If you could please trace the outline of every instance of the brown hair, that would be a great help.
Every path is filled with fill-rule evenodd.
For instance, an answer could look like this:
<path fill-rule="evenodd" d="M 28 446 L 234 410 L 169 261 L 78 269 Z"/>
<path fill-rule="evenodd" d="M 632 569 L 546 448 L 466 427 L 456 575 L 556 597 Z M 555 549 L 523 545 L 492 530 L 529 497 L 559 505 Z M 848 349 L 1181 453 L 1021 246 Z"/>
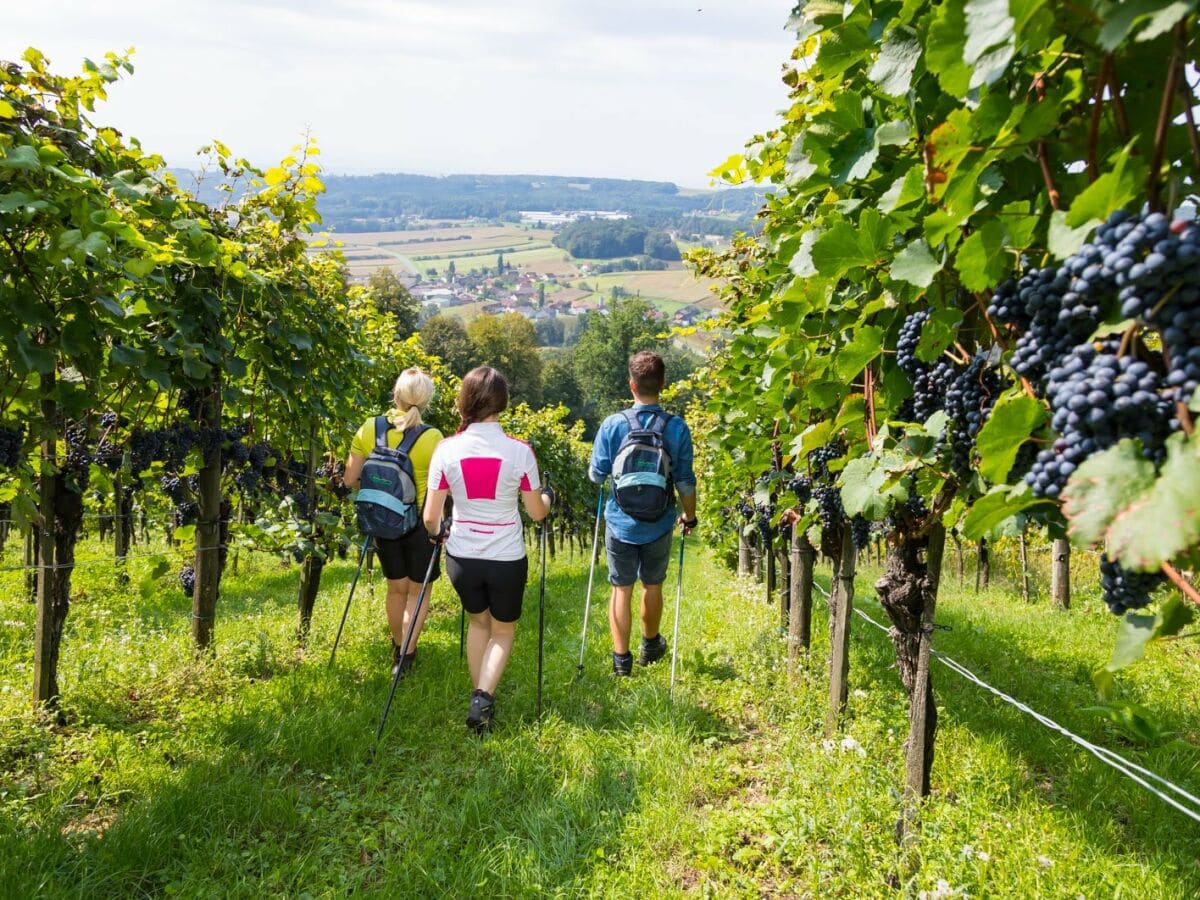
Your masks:
<path fill-rule="evenodd" d="M 482 366 L 471 370 L 463 378 L 457 400 L 457 405 L 463 429 L 473 423 L 479 422 L 507 408 L 509 395 L 507 381 L 502 373 L 492 367 Z"/>
<path fill-rule="evenodd" d="M 634 383 L 637 394 L 645 396 L 658 396 L 662 390 L 665 382 L 665 365 L 662 357 L 657 353 L 650 351 L 641 351 L 633 355 L 629 360 L 628 367 L 630 380 Z"/>

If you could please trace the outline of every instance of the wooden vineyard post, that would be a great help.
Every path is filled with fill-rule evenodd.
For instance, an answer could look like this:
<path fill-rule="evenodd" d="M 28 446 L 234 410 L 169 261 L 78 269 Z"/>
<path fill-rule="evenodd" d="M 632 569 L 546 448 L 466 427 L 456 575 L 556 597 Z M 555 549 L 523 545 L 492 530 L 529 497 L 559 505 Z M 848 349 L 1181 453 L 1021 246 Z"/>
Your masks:
<path fill-rule="evenodd" d="M 740 529 L 738 539 L 738 554 L 737 573 L 741 578 L 750 575 L 752 562 L 750 543 L 746 534 Z"/>
<path fill-rule="evenodd" d="M 768 541 L 764 541 L 763 554 L 763 562 L 765 570 L 765 576 L 766 596 L 768 604 L 773 602 L 776 589 L 777 575 L 776 566 L 777 560 L 772 543 Z"/>
<path fill-rule="evenodd" d="M 855 567 L 855 554 L 849 527 L 843 529 L 839 558 L 834 560 L 834 571 L 830 595 L 830 634 L 831 640 L 829 700 L 826 719 L 826 735 L 831 736 L 837 732 L 848 694 L 850 623 L 853 606 Z"/>
<path fill-rule="evenodd" d="M 114 478 L 114 550 L 118 571 L 117 579 L 120 584 L 129 583 L 129 577 L 125 567 L 129 550 L 132 527 L 130 512 L 132 498 L 124 484 L 122 479 L 119 475 Z"/>
<path fill-rule="evenodd" d="M 961 589 L 964 582 L 965 566 L 962 542 L 957 532 L 952 532 L 952 538 L 955 545 L 957 564 L 958 581 Z"/>
<path fill-rule="evenodd" d="M 298 642 L 303 645 L 307 638 L 310 628 L 312 615 L 324 565 L 324 559 L 315 553 L 311 552 L 305 556 L 302 566 L 298 595 L 299 623 L 297 633 Z M 307 519 L 313 531 L 312 538 L 316 539 L 316 473 L 318 453 L 314 438 L 309 449 L 306 469 L 305 494 L 307 502 Z"/>
<path fill-rule="evenodd" d="M 1019 538 L 1019 552 L 1022 581 L 1022 592 L 1023 600 L 1027 603 L 1031 602 L 1030 589 L 1030 580 L 1028 562 L 1026 534 L 1023 528 Z"/>
<path fill-rule="evenodd" d="M 788 652 L 789 674 L 794 677 L 798 670 L 800 657 L 809 650 L 811 638 L 811 613 L 815 551 L 805 534 L 798 528 L 793 531 L 791 546 L 791 570 L 788 627 Z"/>
<path fill-rule="evenodd" d="M 1053 541 L 1052 547 L 1051 592 L 1054 603 L 1059 609 L 1070 609 L 1070 543 L 1067 538 L 1060 538 Z"/>
<path fill-rule="evenodd" d="M 780 612 L 780 634 L 787 634 L 790 621 L 790 608 L 792 585 L 794 573 L 790 564 L 791 556 L 788 550 L 781 545 L 776 551 L 779 588 L 777 593 Z M 789 545 L 793 542 L 789 538 Z"/>
<path fill-rule="evenodd" d="M 41 532 L 40 525 L 35 523 L 29 526 L 24 537 L 24 544 L 23 563 L 26 568 L 25 575 L 25 583 L 27 598 L 31 603 L 36 601 L 37 584 L 39 536 Z"/>
<path fill-rule="evenodd" d="M 36 609 L 33 699 L 37 706 L 52 706 L 56 699 L 56 661 L 54 647 L 53 607 L 55 576 L 55 499 L 57 478 L 54 472 L 56 463 L 56 440 L 51 437 L 41 443 L 41 470 L 39 476 L 39 517 L 37 525 L 38 535 L 36 546 Z M 57 420 L 57 409 L 53 399 L 54 374 L 44 376 L 41 410 L 46 425 L 51 426 Z"/>
<path fill-rule="evenodd" d="M 212 645 L 220 577 L 221 459 L 221 443 L 213 441 L 204 454 L 203 464 L 198 476 L 198 520 L 195 532 L 195 585 L 193 593 L 192 636 L 197 649 L 206 650 Z M 208 429 L 220 428 L 222 400 L 219 375 L 209 387 L 201 406 L 200 427 Z"/>
<path fill-rule="evenodd" d="M 975 592 L 978 592 L 982 588 L 988 587 L 990 580 L 990 553 L 986 537 L 979 540 L 977 546 L 977 560 Z"/>

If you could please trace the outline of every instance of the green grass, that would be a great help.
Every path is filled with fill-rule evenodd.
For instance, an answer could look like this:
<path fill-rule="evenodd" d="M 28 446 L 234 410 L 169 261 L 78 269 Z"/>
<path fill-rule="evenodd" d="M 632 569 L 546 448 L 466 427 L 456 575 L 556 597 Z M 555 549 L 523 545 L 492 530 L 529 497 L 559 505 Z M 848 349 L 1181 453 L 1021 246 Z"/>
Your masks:
<path fill-rule="evenodd" d="M 934 780 L 918 846 L 906 865 L 893 840 L 906 712 L 887 637 L 855 619 L 847 745 L 824 740 L 826 630 L 819 594 L 811 661 L 793 685 L 787 679 L 774 610 L 754 583 L 736 581 L 708 555 L 689 547 L 676 703 L 668 703 L 666 663 L 615 684 L 608 675 L 604 602 L 594 605 L 586 677 L 573 681 L 587 568 L 584 556 L 562 554 L 550 568 L 547 590 L 545 719 L 535 723 L 537 584 L 531 582 L 512 664 L 498 694 L 499 729 L 485 740 L 467 736 L 462 723 L 470 688 L 458 652 L 458 607 L 447 584 L 439 583 L 415 673 L 401 685 L 380 754 L 371 766 L 366 755 L 390 678 L 380 584 L 362 583 L 336 669 L 324 667 L 353 566 L 341 561 L 327 569 L 308 652 L 294 650 L 296 569 L 266 557 L 244 558 L 221 599 L 216 660 L 195 662 L 187 646 L 187 603 L 167 577 L 144 600 L 135 588 L 118 588 L 107 565 L 80 568 L 62 664 L 67 726 L 46 725 L 26 710 L 33 618 L 14 572 L 0 577 L 0 896 L 547 896 L 720 896 L 880 897 L 936 890 L 939 880 L 974 897 L 1189 897 L 1200 891 L 1200 829 L 1083 753 L 939 667 L 934 672 L 942 716 Z M 1149 749 L 1123 746 L 1121 734 L 1080 708 L 1094 702 L 1087 673 L 1108 655 L 1114 623 L 1082 596 L 1067 614 L 1026 606 L 1001 586 L 974 597 L 949 576 L 937 619 L 954 630 L 937 633 L 936 646 L 1040 710 L 1196 791 L 1196 651 L 1178 643 L 1125 679 L 1129 698 L 1147 701 L 1189 742 Z M 88 543 L 85 558 L 101 557 L 105 548 Z M 11 545 L 0 566 L 18 561 Z"/>

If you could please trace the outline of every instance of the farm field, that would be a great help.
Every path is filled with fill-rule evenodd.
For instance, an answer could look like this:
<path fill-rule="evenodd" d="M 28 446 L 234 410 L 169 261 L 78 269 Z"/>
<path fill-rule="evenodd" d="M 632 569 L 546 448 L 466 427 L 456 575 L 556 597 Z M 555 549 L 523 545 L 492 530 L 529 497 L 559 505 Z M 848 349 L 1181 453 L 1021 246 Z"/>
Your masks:
<path fill-rule="evenodd" d="M 416 670 L 401 686 L 378 758 L 368 765 L 367 752 L 388 684 L 388 648 L 377 576 L 364 576 L 336 669 L 326 669 L 327 653 L 354 566 L 336 561 L 326 570 L 308 650 L 294 648 L 296 566 L 247 554 L 223 591 L 217 657 L 198 663 L 186 638 L 188 604 L 169 575 L 143 599 L 136 588 L 146 565 L 133 561 L 133 587 L 119 588 L 107 564 L 78 569 L 79 598 L 66 629 L 66 726 L 45 728 L 25 703 L 33 616 L 13 574 L 0 575 L 0 853 L 0 895 L 73 896 L 466 895 L 806 897 L 972 896 L 1185 898 L 1200 892 L 1200 837 L 1182 818 L 1074 746 L 939 666 L 934 675 L 942 715 L 933 792 L 925 807 L 923 832 L 905 862 L 892 837 L 906 708 L 886 635 L 855 619 L 849 712 L 843 737 L 823 738 L 827 646 L 823 603 L 816 592 L 812 658 L 789 685 L 775 610 L 752 580 L 738 580 L 706 552 L 688 552 L 675 702 L 668 701 L 666 663 L 613 683 L 603 616 L 593 616 L 585 677 L 573 680 L 587 568 L 585 553 L 562 553 L 550 566 L 547 587 L 545 721 L 535 723 L 536 581 L 531 581 L 511 666 L 498 698 L 499 728 L 487 739 L 468 737 L 461 720 L 469 683 L 458 655 L 458 609 L 444 581 L 438 585 Z M 1195 790 L 1198 668 L 1195 651 L 1162 653 L 1124 679 L 1131 700 L 1151 698 L 1167 726 L 1190 741 L 1131 747 L 1118 729 L 1086 711 L 1094 696 L 1087 673 L 1105 658 L 1114 626 L 1091 589 L 1078 588 L 1076 609 L 1063 613 L 1024 604 L 1005 583 L 974 595 L 946 571 L 937 648 L 1069 727 Z M 878 573 L 866 564 L 857 579 L 861 596 Z M 109 548 L 86 542 L 80 558 L 104 557 Z M 858 605 L 877 620 L 883 613 L 862 596 Z"/>
<path fill-rule="evenodd" d="M 710 288 L 715 282 L 697 277 L 681 266 L 661 271 L 611 273 L 585 276 L 579 280 L 607 296 L 614 286 L 621 287 L 631 295 L 640 292 L 643 298 L 656 300 L 673 301 L 681 305 L 694 304 L 703 308 L 715 308 L 719 301 Z"/>

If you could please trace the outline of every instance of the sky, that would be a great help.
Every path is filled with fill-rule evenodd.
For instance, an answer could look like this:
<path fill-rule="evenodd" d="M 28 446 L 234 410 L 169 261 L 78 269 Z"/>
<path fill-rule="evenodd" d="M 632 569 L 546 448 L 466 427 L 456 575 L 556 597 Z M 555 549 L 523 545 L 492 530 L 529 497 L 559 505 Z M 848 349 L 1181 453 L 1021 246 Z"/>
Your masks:
<path fill-rule="evenodd" d="M 76 71 L 83 59 L 133 47 L 135 74 L 114 87 L 94 121 L 115 126 L 176 166 L 192 165 L 199 146 L 216 137 L 259 166 L 277 162 L 310 128 L 320 146 L 328 173 L 416 172 L 424 174 L 515 173 L 644 178 L 708 187 L 707 172 L 775 122 L 787 99 L 779 74 L 794 42 L 784 28 L 791 0 L 228 0 L 60 0 L 4 4 L 0 60 L 18 58 L 27 45 L 39 48 L 59 71 Z"/>

